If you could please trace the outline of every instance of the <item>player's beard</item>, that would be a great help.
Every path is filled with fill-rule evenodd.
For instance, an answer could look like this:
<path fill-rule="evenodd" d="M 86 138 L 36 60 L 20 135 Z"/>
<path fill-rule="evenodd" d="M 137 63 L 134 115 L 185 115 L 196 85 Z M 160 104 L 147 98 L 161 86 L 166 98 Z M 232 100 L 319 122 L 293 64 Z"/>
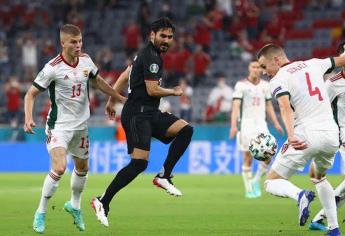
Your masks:
<path fill-rule="evenodd" d="M 168 43 L 160 42 L 158 40 L 154 39 L 154 46 L 162 53 L 163 53 L 167 52 L 170 46 Z"/>

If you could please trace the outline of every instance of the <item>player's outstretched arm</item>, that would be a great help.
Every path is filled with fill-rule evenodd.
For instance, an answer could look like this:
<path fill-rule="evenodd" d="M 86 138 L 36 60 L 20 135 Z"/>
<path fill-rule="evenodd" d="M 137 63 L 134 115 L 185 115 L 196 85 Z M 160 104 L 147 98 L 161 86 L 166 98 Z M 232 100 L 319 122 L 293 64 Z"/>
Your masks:
<path fill-rule="evenodd" d="M 230 129 L 229 138 L 234 138 L 238 130 L 237 127 L 237 122 L 240 115 L 240 111 L 241 101 L 240 99 L 235 99 L 234 98 L 232 107 L 231 118 Z"/>
<path fill-rule="evenodd" d="M 176 96 L 181 96 L 183 93 L 183 91 L 181 87 L 179 86 L 174 87 L 173 89 L 167 88 L 163 88 L 159 86 L 159 82 L 157 81 L 146 80 L 145 83 L 146 85 L 146 89 L 149 96 L 157 97 Z"/>
<path fill-rule="evenodd" d="M 24 127 L 23 127 L 25 132 L 31 134 L 35 134 L 35 131 L 34 133 L 33 129 L 36 125 L 33 119 L 33 113 L 32 115 L 34 103 L 36 97 L 40 92 L 40 90 L 33 86 L 31 86 L 27 92 L 24 99 L 24 108 L 25 118 Z"/>
<path fill-rule="evenodd" d="M 266 111 L 274 126 L 277 130 L 279 133 L 283 134 L 283 129 L 280 124 L 277 118 L 273 107 L 272 102 L 273 101 L 269 100 L 267 101 L 266 102 Z"/>
<path fill-rule="evenodd" d="M 335 67 L 340 67 L 345 66 L 345 55 L 342 55 L 340 56 L 332 58 L 334 59 Z"/>

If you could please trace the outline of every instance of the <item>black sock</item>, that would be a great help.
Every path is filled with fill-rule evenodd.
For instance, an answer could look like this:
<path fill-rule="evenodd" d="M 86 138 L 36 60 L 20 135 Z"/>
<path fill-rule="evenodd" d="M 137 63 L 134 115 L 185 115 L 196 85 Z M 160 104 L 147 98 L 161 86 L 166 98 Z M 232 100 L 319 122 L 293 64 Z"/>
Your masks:
<path fill-rule="evenodd" d="M 133 180 L 142 172 L 147 168 L 148 162 L 147 160 L 139 159 L 131 159 L 130 163 L 122 169 L 121 169 L 108 187 L 106 191 L 102 197 L 101 196 L 100 200 L 105 208 L 109 208 L 109 205 L 112 199 L 116 193 L 127 185 Z"/>
<path fill-rule="evenodd" d="M 181 129 L 171 144 L 169 148 L 168 154 L 163 166 L 163 169 L 159 176 L 166 178 L 170 177 L 172 171 L 174 167 L 187 148 L 191 140 L 191 138 L 193 134 L 193 129 L 194 128 L 189 125 L 187 125 Z"/>

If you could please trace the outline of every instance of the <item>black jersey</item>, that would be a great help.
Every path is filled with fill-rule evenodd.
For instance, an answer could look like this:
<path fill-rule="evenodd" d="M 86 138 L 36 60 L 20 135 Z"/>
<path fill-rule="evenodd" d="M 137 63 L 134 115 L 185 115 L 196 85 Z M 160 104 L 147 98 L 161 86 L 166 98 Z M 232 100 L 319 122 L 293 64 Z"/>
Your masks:
<path fill-rule="evenodd" d="M 160 98 L 158 97 L 149 96 L 147 92 L 146 87 L 145 80 L 152 80 L 160 82 L 162 77 L 162 61 L 159 50 L 157 50 L 151 42 L 139 51 L 137 56 L 134 59 L 129 76 L 128 103 L 135 106 L 148 106 L 158 108 L 160 102 Z"/>

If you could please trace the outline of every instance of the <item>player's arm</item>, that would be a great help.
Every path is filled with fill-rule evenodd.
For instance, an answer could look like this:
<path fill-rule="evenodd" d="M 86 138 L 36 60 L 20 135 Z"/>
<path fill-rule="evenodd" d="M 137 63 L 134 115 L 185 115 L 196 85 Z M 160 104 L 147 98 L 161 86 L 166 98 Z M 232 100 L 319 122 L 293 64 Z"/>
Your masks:
<path fill-rule="evenodd" d="M 345 66 L 345 55 L 340 56 L 331 58 L 331 61 L 333 58 L 334 64 L 335 67 L 340 67 Z"/>
<path fill-rule="evenodd" d="M 167 88 L 163 88 L 160 86 L 159 85 L 159 81 L 155 80 L 145 80 L 146 88 L 147 92 L 149 96 L 157 97 L 176 96 L 181 96 L 183 93 L 182 88 L 179 86 L 174 87 L 173 89 Z"/>
<path fill-rule="evenodd" d="M 279 133 L 283 134 L 283 130 L 277 118 L 273 107 L 272 102 L 271 100 L 267 100 L 266 103 L 266 111 L 275 128 L 277 129 Z"/>
<path fill-rule="evenodd" d="M 290 145 L 292 145 L 293 148 L 297 150 L 302 150 L 308 147 L 305 141 L 302 141 L 297 138 L 294 133 L 294 112 L 291 106 L 289 98 L 290 95 L 284 95 L 286 94 L 279 96 L 279 94 L 278 93 L 277 98 L 277 99 L 280 109 L 281 116 L 285 126 L 288 138 L 288 141 Z"/>
<path fill-rule="evenodd" d="M 342 143 L 342 146 L 345 147 L 345 93 L 344 93 L 337 95 L 337 116 L 338 124 L 340 131 L 340 139 Z"/>
<path fill-rule="evenodd" d="M 35 134 L 35 132 L 33 130 L 33 129 L 36 125 L 33 119 L 33 108 L 36 97 L 40 92 L 40 90 L 34 86 L 31 86 L 27 92 L 24 99 L 24 106 L 25 120 L 24 127 L 23 127 L 25 132 L 31 134 Z"/>
<path fill-rule="evenodd" d="M 115 119 L 115 105 L 118 100 L 119 99 L 121 103 L 125 103 L 127 99 L 127 98 L 121 95 L 121 94 L 127 85 L 128 87 L 128 81 L 131 67 L 129 66 L 128 66 L 125 71 L 123 71 L 113 86 L 113 88 L 118 94 L 118 99 L 115 98 L 110 96 L 106 104 L 105 109 L 105 113 L 109 118 L 110 120 Z"/>
<path fill-rule="evenodd" d="M 240 115 L 240 108 L 242 100 L 237 98 L 234 98 L 233 101 L 231 116 L 230 131 L 229 137 L 233 139 L 238 131 L 237 126 L 237 122 Z"/>
<path fill-rule="evenodd" d="M 121 100 L 123 96 L 120 94 L 115 90 L 99 75 L 98 74 L 95 78 L 91 79 L 90 80 L 91 84 L 98 89 L 104 93 L 112 97 L 113 97 L 118 100 Z"/>

